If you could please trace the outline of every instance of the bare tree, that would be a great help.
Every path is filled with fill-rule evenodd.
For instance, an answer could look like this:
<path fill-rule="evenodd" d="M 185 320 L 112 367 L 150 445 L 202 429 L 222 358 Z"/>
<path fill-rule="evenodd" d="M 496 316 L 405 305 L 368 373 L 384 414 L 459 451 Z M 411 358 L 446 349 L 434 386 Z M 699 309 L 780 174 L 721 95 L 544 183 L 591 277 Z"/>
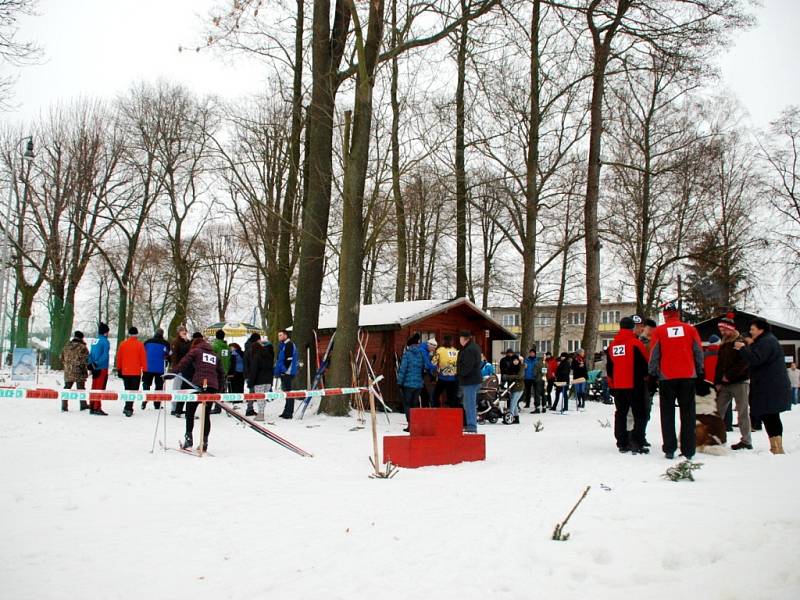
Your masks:
<path fill-rule="evenodd" d="M 17 66 L 34 63 L 40 58 L 42 53 L 40 48 L 35 42 L 19 39 L 19 17 L 34 15 L 36 6 L 38 0 L 0 0 L 0 69 L 4 70 L 9 66 Z M 12 89 L 17 77 L 13 75 L 2 75 L 0 79 L 0 110 L 6 110 L 10 108 L 9 101 L 13 94 Z"/>

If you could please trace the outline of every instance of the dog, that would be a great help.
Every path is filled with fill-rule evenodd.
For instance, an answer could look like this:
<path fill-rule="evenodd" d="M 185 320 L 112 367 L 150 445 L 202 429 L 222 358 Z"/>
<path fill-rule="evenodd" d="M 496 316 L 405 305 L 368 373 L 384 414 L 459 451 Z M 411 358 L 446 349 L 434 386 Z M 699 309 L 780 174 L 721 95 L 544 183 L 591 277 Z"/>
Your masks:
<path fill-rule="evenodd" d="M 726 426 L 723 418 L 717 413 L 716 400 L 716 390 L 711 382 L 705 381 L 696 383 L 696 448 L 698 452 L 715 455 L 727 455 L 725 445 L 727 441 Z"/>

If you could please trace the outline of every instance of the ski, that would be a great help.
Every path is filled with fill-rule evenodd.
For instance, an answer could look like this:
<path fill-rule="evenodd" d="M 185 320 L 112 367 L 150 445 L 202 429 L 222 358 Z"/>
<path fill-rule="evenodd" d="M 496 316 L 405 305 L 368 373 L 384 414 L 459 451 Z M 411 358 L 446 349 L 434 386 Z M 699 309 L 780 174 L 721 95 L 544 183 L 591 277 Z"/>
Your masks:
<path fill-rule="evenodd" d="M 312 454 L 302 449 L 264 427 L 258 423 L 248 418 L 234 410 L 231 405 L 221 401 L 216 404 L 221 407 L 226 413 L 232 416 L 243 424 L 265 437 L 277 443 L 287 449 L 303 457 L 312 457 Z"/>
<path fill-rule="evenodd" d="M 172 447 L 164 445 L 163 441 L 159 440 L 159 444 L 161 448 L 170 451 L 178 452 L 185 455 L 190 455 L 198 458 L 202 457 L 194 451 L 187 448 L 182 447 L 180 439 L 178 442 L 178 447 Z M 204 456 L 209 456 L 213 457 L 215 456 L 211 453 L 207 451 L 203 452 Z"/>
<path fill-rule="evenodd" d="M 330 363 L 330 355 L 333 347 L 335 335 L 335 330 L 330 339 L 324 355 L 316 371 L 311 389 L 312 390 L 318 389 L 322 383 L 324 375 Z M 300 412 L 299 418 L 302 420 L 307 409 L 312 399 L 310 394 L 303 399 L 295 413 Z M 317 349 L 315 349 L 315 353 L 318 357 Z M 316 331 L 315 333 L 315 340 L 316 338 Z"/>

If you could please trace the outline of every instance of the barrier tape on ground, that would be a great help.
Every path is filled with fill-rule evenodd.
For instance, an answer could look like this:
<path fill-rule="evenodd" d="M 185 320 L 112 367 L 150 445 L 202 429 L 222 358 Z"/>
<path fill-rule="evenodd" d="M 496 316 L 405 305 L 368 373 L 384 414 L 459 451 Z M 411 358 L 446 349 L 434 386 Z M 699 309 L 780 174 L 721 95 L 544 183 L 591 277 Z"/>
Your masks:
<path fill-rule="evenodd" d="M 219 394 L 188 393 L 184 391 L 130 392 L 97 391 L 87 390 L 58 390 L 46 389 L 0 388 L 0 398 L 19 399 L 25 398 L 76 401 L 170 402 L 236 402 L 265 400 L 269 401 L 289 398 L 302 399 L 310 396 L 311 398 L 326 396 L 349 395 L 368 391 L 367 387 L 351 387 L 349 388 L 333 388 L 313 390 L 300 390 L 284 392 L 248 393 L 223 393 Z"/>

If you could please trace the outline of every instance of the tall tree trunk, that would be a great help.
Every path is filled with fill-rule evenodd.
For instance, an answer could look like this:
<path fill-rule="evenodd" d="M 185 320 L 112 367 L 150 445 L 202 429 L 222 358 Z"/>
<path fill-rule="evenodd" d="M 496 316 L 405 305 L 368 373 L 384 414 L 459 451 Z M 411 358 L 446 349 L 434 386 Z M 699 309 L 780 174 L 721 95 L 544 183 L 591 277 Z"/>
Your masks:
<path fill-rule="evenodd" d="M 540 0 L 533 0 L 531 15 L 530 66 L 530 120 L 528 128 L 528 144 L 526 162 L 526 192 L 525 235 L 523 241 L 523 264 L 522 295 L 520 308 L 521 316 L 521 349 L 532 348 L 535 340 L 536 266 L 538 209 L 539 202 L 538 175 L 540 125 L 539 92 L 540 85 L 539 78 L 539 54 Z"/>
<path fill-rule="evenodd" d="M 58 370 L 62 369 L 61 357 L 60 356 L 64 346 L 69 339 L 69 329 L 72 325 L 73 313 L 74 307 L 69 306 L 65 299 L 64 284 L 56 284 L 51 291 L 51 295 L 49 303 L 49 312 L 51 332 L 50 346 L 49 350 L 51 358 L 50 364 L 53 369 Z"/>
<path fill-rule="evenodd" d="M 307 196 L 304 205 L 293 335 L 293 342 L 302 349 L 308 346 L 312 349 L 311 364 L 316 363 L 316 349 L 313 343 L 313 332 L 318 326 L 320 302 L 323 282 L 331 196 L 333 142 L 333 121 L 335 110 L 335 98 L 338 85 L 336 72 L 344 47 L 350 20 L 350 12 L 344 0 L 336 0 L 333 29 L 330 24 L 330 0 L 314 0 L 312 35 L 312 80 L 311 103 L 308 116 Z M 306 364 L 298 374 L 299 381 L 305 380 L 305 369 L 312 366 Z"/>
<path fill-rule="evenodd" d="M 467 262 L 466 258 L 467 232 L 467 188 L 465 162 L 465 89 L 466 61 L 469 25 L 466 19 L 460 28 L 457 56 L 456 124 L 455 159 L 456 199 L 456 297 L 465 297 L 467 293 Z M 467 0 L 461 0 L 462 16 L 468 13 Z"/>
<path fill-rule="evenodd" d="M 398 57 L 394 56 L 391 61 L 391 77 L 390 86 L 392 117 L 391 130 L 391 157 L 392 191 L 395 210 L 396 233 L 397 241 L 396 252 L 397 268 L 395 288 L 395 302 L 402 302 L 405 298 L 407 273 L 408 249 L 405 207 L 401 196 L 400 181 L 400 153 L 399 134 L 400 106 L 398 96 L 398 82 L 399 78 Z M 397 46 L 397 0 L 392 0 L 392 47 Z"/>
<path fill-rule="evenodd" d="M 27 348 L 29 343 L 29 325 L 32 312 L 32 308 L 34 300 L 40 286 L 20 285 L 19 290 L 20 297 L 15 336 L 15 347 L 22 348 Z"/>
<path fill-rule="evenodd" d="M 383 0 L 372 0 L 370 4 L 368 29 L 366 42 L 353 4 L 353 18 L 359 64 L 356 86 L 352 139 L 345 155 L 345 166 L 343 190 L 343 217 L 339 272 L 339 295 L 336 340 L 331 359 L 331 381 L 333 386 L 346 387 L 352 380 L 351 357 L 357 345 L 363 270 L 364 228 L 363 210 L 365 183 L 368 169 L 373 102 L 374 74 L 383 31 L 384 7 Z M 335 416 L 345 416 L 349 413 L 350 397 L 323 397 L 319 411 Z"/>

